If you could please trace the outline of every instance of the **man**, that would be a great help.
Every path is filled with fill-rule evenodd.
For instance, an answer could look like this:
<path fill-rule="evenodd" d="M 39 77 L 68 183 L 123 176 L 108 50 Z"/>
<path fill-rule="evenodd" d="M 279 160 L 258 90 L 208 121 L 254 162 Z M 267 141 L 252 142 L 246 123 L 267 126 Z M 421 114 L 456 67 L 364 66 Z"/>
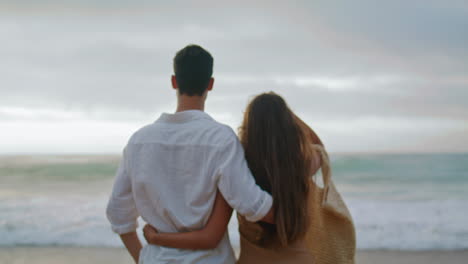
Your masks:
<path fill-rule="evenodd" d="M 173 88 L 177 91 L 177 111 L 173 114 L 164 113 L 155 122 L 140 129 L 132 136 L 124 150 L 122 160 L 117 173 L 112 193 L 107 208 L 107 216 L 114 232 L 118 233 L 129 252 L 136 262 L 145 263 L 149 261 L 153 263 L 235 263 L 235 258 L 226 232 L 216 249 L 195 251 L 175 249 L 149 245 L 143 248 L 136 233 L 138 216 L 161 232 L 181 232 L 201 229 L 209 218 L 218 190 L 231 207 L 251 221 L 273 221 L 272 204 L 272 197 L 257 186 L 246 164 L 242 147 L 233 130 L 227 126 L 219 123 L 203 111 L 207 93 L 213 89 L 213 58 L 206 50 L 196 45 L 189 45 L 177 53 L 174 59 L 174 74 L 171 79 Z"/>

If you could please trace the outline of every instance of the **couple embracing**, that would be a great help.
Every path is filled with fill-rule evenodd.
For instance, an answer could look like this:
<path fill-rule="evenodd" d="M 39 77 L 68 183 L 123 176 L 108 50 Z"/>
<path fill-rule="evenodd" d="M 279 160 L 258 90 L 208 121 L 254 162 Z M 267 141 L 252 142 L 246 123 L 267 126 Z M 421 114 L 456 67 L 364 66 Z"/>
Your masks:
<path fill-rule="evenodd" d="M 153 123 L 142 128 L 133 134 L 125 148 L 107 208 L 107 216 L 114 232 L 118 233 L 135 262 L 146 264 L 151 263 L 223 264 L 238 263 L 354 263 L 355 238 L 352 220 L 330 177 L 329 159 L 321 141 L 314 131 L 290 110 L 283 98 L 272 92 L 258 95 L 248 105 L 238 135 L 229 127 L 216 121 L 203 110 L 208 93 L 213 89 L 213 59 L 209 52 L 196 45 L 189 45 L 177 53 L 174 59 L 174 73 L 171 86 L 177 91 L 177 110 L 174 114 L 164 113 Z M 234 209 L 237 213 L 241 243 L 239 259 L 236 259 L 228 237 L 227 226 Z M 138 216 L 145 220 L 144 234 L 148 244 L 143 247 L 136 233 Z M 323 187 L 319 186 L 314 176 L 320 168 L 323 175 Z"/>

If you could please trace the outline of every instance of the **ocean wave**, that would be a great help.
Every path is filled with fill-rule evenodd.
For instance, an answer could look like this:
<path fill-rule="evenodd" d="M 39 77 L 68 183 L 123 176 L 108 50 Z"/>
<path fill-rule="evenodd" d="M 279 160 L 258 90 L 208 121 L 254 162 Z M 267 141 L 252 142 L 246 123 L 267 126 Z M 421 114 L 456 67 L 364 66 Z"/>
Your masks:
<path fill-rule="evenodd" d="M 424 201 L 392 201 L 348 199 L 347 203 L 353 216 L 357 232 L 357 244 L 359 249 L 388 249 L 421 250 L 441 249 L 445 250 L 468 249 L 468 216 L 466 212 L 466 202 L 462 200 Z M 56 197 L 45 196 L 41 197 L 3 200 L 0 204 L 0 246 L 27 245 L 52 246 L 122 247 L 121 242 L 116 234 L 112 233 L 110 226 L 105 216 L 105 208 L 107 197 L 84 197 L 76 196 Z M 239 246 L 239 239 L 236 220 L 233 216 L 229 225 L 229 234 L 234 248 Z M 140 219 L 140 228 L 144 224 Z"/>

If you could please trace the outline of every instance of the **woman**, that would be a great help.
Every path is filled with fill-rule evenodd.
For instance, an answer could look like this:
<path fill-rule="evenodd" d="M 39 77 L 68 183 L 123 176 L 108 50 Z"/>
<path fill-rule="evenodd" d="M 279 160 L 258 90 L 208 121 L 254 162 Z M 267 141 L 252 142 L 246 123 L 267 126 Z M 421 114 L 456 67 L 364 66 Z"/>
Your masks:
<path fill-rule="evenodd" d="M 322 145 L 321 141 L 311 129 L 291 111 L 284 100 L 277 94 L 271 92 L 262 94 L 254 98 L 247 108 L 240 131 L 240 140 L 245 150 L 245 155 L 250 169 L 256 180 L 257 184 L 272 195 L 275 215 L 275 225 L 260 222 L 256 223 L 247 222 L 242 216 L 238 216 L 241 241 L 241 253 L 238 263 L 311 263 L 314 258 L 308 247 L 306 238 L 309 225 L 308 204 L 311 181 L 311 177 L 320 168 L 321 160 L 320 156 L 313 144 Z M 159 233 L 149 225 L 144 227 L 145 237 L 150 243 L 168 247 L 190 249 L 207 249 L 214 248 L 225 233 L 232 211 L 219 192 L 211 216 L 204 229 L 185 233 L 165 234 Z"/>

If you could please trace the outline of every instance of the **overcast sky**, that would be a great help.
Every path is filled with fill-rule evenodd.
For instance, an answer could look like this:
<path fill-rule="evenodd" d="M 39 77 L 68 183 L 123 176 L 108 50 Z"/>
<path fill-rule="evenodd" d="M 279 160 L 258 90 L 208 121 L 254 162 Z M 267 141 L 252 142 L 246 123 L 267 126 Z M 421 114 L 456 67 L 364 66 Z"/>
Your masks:
<path fill-rule="evenodd" d="M 0 0 L 0 153 L 119 153 L 132 133 L 141 126 L 157 119 L 162 112 L 173 112 L 175 108 L 175 94 L 170 85 L 173 55 L 189 43 L 200 44 L 212 53 L 215 59 L 214 73 L 215 87 L 209 96 L 206 111 L 217 119 L 238 129 L 247 101 L 258 93 L 272 90 L 282 95 L 296 112 L 316 130 L 332 152 L 468 152 L 468 3 L 464 1 L 287 1 L 278 4 L 273 1 L 198 1 L 188 4 L 184 1 L 40 1 Z"/>

